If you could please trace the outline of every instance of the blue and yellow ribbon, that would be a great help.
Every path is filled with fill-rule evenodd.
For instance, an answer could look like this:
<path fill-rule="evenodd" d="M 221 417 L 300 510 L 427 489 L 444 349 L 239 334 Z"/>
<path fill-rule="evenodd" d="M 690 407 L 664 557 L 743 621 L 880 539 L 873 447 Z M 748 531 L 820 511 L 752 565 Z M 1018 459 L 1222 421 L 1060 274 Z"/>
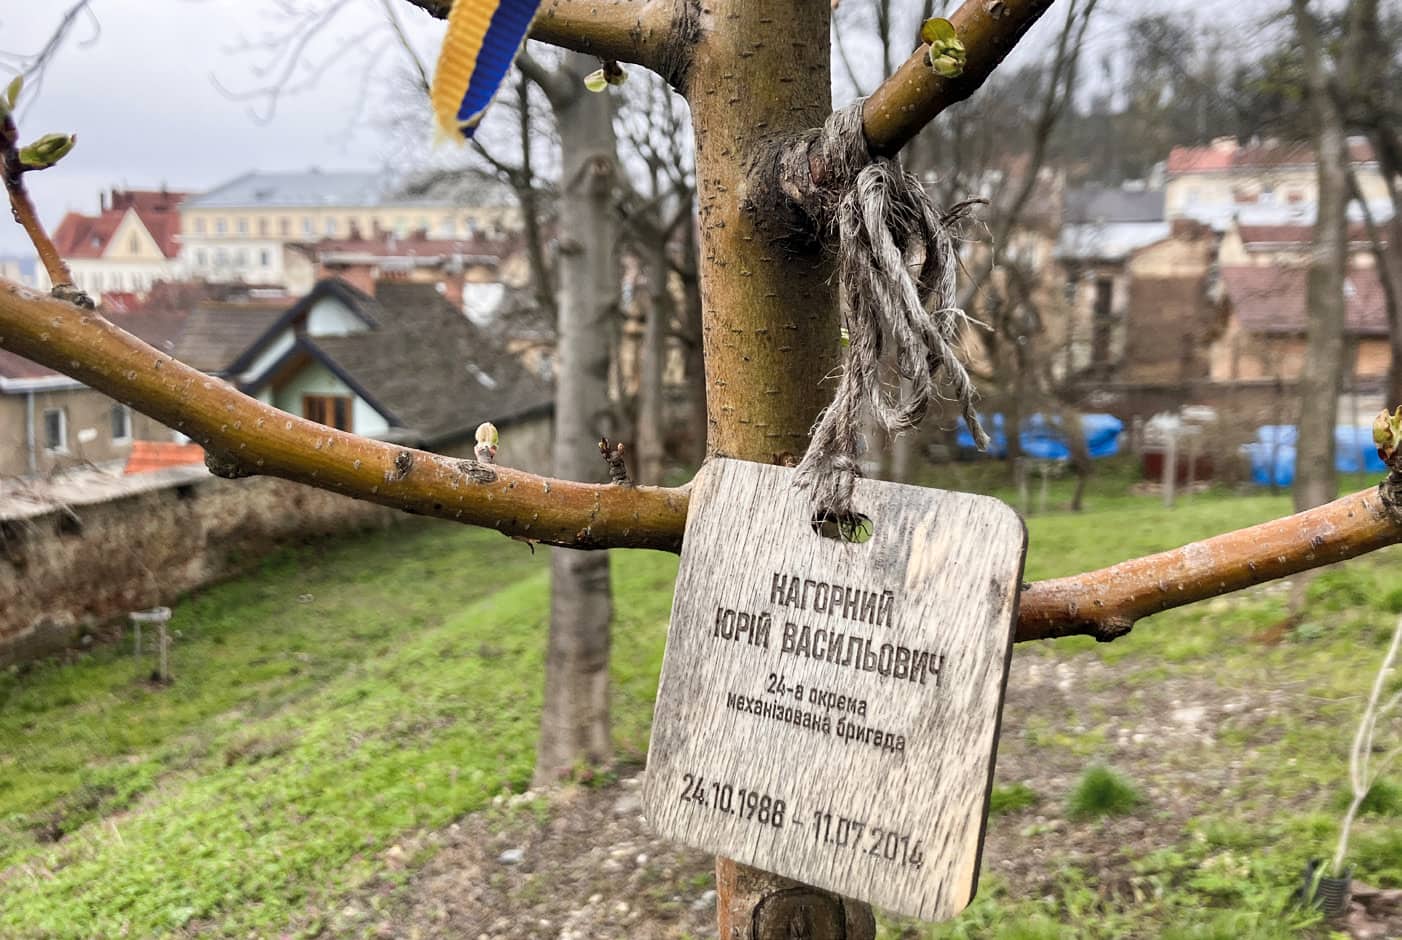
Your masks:
<path fill-rule="evenodd" d="M 448 18 L 448 30 L 440 55 L 431 93 L 433 109 L 439 127 L 449 135 L 471 138 L 489 105 L 524 44 L 529 29 L 541 0 L 455 0 Z"/>

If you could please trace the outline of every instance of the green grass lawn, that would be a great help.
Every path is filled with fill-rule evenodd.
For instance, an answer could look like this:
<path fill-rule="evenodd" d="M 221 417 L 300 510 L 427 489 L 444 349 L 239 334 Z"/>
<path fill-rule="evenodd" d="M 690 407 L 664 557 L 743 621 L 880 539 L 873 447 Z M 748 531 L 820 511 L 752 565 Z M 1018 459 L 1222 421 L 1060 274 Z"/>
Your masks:
<path fill-rule="evenodd" d="M 125 646 L 100 650 L 78 662 L 0 674 L 0 937 L 155 936 L 180 932 L 225 936 L 274 935 L 300 912 L 324 907 L 383 867 L 379 857 L 406 832 L 441 826 L 530 781 L 548 610 L 547 558 L 497 534 L 414 520 L 393 530 L 281 552 L 252 574 L 200 593 L 176 605 L 173 688 L 152 688 Z M 1148 893 L 1101 906 L 1085 936 L 1136 936 L 1135 918 L 1202 929 L 1182 936 L 1257 936 L 1232 918 L 1282 908 L 1301 858 L 1330 850 L 1348 738 L 1393 612 L 1402 608 L 1398 555 L 1389 553 L 1325 573 L 1313 586 L 1307 618 L 1275 646 L 1249 640 L 1284 617 L 1281 595 L 1257 593 L 1160 615 L 1109 647 L 1078 640 L 1018 649 L 1019 657 L 1098 657 L 1138 684 L 1205 677 L 1234 688 L 1287 685 L 1307 698 L 1314 720 L 1286 722 L 1249 750 L 1260 781 L 1243 803 L 1289 808 L 1280 814 L 1207 814 L 1139 872 Z M 1096 485 L 1084 514 L 1050 513 L 1030 519 L 1029 579 L 1072 573 L 1285 514 L 1286 497 L 1199 494 L 1166 511 L 1154 499 L 1128 496 L 1113 474 Z M 676 560 L 658 553 L 615 552 L 613 566 L 617 614 L 613 663 L 615 736 L 620 755 L 637 761 L 645 751 Z M 1095 893 L 1071 865 L 1049 899 L 1027 899 L 992 875 L 971 913 L 953 925 L 927 929 L 931 937 L 1061 937 Z M 1362 878 L 1402 886 L 1402 821 L 1383 815 L 1363 821 L 1356 861 Z M 1047 749 L 1070 749 L 1095 765 L 1105 731 L 1041 730 Z M 1200 884 L 1202 861 L 1226 851 L 1246 859 L 1248 873 L 1238 885 Z M 1040 794 L 1006 797 L 994 824 L 1024 825 Z M 926 928 L 890 924 L 889 936 L 926 935 Z"/>
<path fill-rule="evenodd" d="M 392 531 L 280 553 L 254 574 L 201 593 L 175 607 L 174 687 L 155 690 L 124 647 L 103 650 L 73 666 L 46 665 L 27 673 L 0 675 L 0 937 L 150 935 L 194 927 L 215 935 L 266 935 L 309 899 L 333 896 L 370 872 L 372 859 L 405 830 L 443 825 L 504 791 L 524 789 L 531 776 L 549 591 L 547 557 L 493 533 L 414 521 Z M 675 562 L 670 556 L 619 556 L 615 569 L 621 603 L 614 665 L 618 747 L 635 758 L 644 751 Z"/>

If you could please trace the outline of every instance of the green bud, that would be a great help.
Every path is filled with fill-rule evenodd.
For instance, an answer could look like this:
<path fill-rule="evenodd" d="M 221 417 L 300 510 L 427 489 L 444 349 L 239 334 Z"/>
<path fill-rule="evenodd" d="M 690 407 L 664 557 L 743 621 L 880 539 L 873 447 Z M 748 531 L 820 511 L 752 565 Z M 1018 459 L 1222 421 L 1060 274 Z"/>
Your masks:
<path fill-rule="evenodd" d="M 598 93 L 602 92 L 608 87 L 608 81 L 602 68 L 591 73 L 584 78 L 584 84 L 587 90 L 591 92 Z"/>
<path fill-rule="evenodd" d="M 626 73 L 616 61 L 606 61 L 601 68 L 589 74 L 584 80 L 585 87 L 590 91 L 596 93 L 604 91 L 608 85 L 621 85 L 625 82 L 627 77 Z"/>
<path fill-rule="evenodd" d="M 947 19 L 935 17 L 925 21 L 921 28 L 920 39 L 930 47 L 927 56 L 927 62 L 939 75 L 949 78 L 957 77 L 963 72 L 967 59 L 967 52 L 952 23 Z"/>
<path fill-rule="evenodd" d="M 938 42 L 946 42 L 957 39 L 956 31 L 951 21 L 940 17 L 934 17 L 927 20 L 921 25 L 920 38 L 922 42 L 933 45 Z"/>
<path fill-rule="evenodd" d="M 12 110 L 14 108 L 24 85 L 24 77 L 22 73 L 15 76 L 8 85 L 4 95 L 5 101 Z"/>
<path fill-rule="evenodd" d="M 1399 406 L 1395 413 L 1390 413 L 1385 409 L 1380 412 L 1373 425 L 1373 437 L 1380 458 L 1392 468 L 1402 450 L 1402 406 Z"/>
<path fill-rule="evenodd" d="M 475 440 L 477 444 L 485 443 L 495 446 L 499 444 L 499 436 L 498 429 L 490 422 L 484 422 L 476 428 Z"/>
<path fill-rule="evenodd" d="M 54 165 L 71 151 L 76 143 L 76 135 L 69 135 L 53 133 L 45 135 L 27 146 L 20 149 L 19 154 L 21 166 L 27 170 L 42 170 Z"/>

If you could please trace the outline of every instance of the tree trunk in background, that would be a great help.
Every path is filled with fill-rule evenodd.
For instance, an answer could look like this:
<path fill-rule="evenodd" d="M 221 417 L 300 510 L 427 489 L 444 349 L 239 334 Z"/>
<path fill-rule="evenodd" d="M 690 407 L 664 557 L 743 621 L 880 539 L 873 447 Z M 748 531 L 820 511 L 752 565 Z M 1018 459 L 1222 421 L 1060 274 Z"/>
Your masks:
<path fill-rule="evenodd" d="M 1402 405 L 1402 199 L 1398 199 L 1398 191 L 1396 185 L 1391 185 L 1394 216 L 1385 228 L 1387 241 L 1382 253 L 1383 276 L 1391 288 L 1388 294 L 1387 303 L 1391 357 L 1384 402 L 1385 407 L 1394 408 Z"/>
<path fill-rule="evenodd" d="M 1366 128 L 1392 209 L 1391 220 L 1378 226 L 1354 173 L 1350 175 L 1352 196 L 1364 205 L 1364 214 L 1383 291 L 1389 331 L 1391 358 L 1384 394 L 1384 406 L 1402 405 L 1402 195 L 1396 182 L 1402 173 L 1402 141 L 1397 132 L 1397 108 L 1402 99 L 1389 84 L 1389 66 L 1394 51 L 1389 47 L 1390 38 L 1379 22 L 1379 0 L 1350 0 L 1346 14 L 1347 36 L 1342 58 L 1343 92 L 1351 118 Z"/>
<path fill-rule="evenodd" d="M 1318 212 L 1307 278 L 1307 351 L 1300 381 L 1301 408 L 1293 505 L 1299 511 L 1323 504 L 1338 495 L 1335 465 L 1335 427 L 1344 374 L 1344 282 L 1347 259 L 1346 211 L 1349 191 L 1347 142 L 1342 117 L 1330 89 L 1330 81 L 1318 29 L 1307 0 L 1292 0 L 1294 19 L 1307 72 L 1309 96 L 1315 120 L 1314 141 L 1318 165 Z"/>
<path fill-rule="evenodd" d="M 702 332 L 703 313 L 699 279 L 696 275 L 696 233 L 694 221 L 688 221 L 683 232 L 683 245 L 684 257 L 691 266 L 692 276 L 684 278 L 684 321 L 682 328 L 685 332 L 685 367 L 688 403 L 687 431 L 688 443 L 685 459 L 693 466 L 699 466 L 706 456 L 708 419 L 707 414 L 707 394 Z"/>
<path fill-rule="evenodd" d="M 619 224 L 611 206 L 618 162 L 610 96 L 585 93 L 582 80 L 596 65 L 595 59 L 569 52 L 560 73 L 565 80 L 551 97 L 561 140 L 562 172 L 559 221 L 558 368 L 555 412 L 554 475 L 580 481 L 606 481 L 606 466 L 599 456 L 598 439 L 615 434 L 613 409 L 608 392 L 611 335 L 618 308 L 619 274 L 616 252 Z M 610 761 L 609 678 L 610 630 L 612 612 L 609 553 L 552 549 L 551 619 L 546 662 L 544 703 L 535 775 L 538 784 L 557 779 L 579 763 L 595 764 Z"/>
<path fill-rule="evenodd" d="M 661 483 L 665 454 L 665 417 L 663 377 L 668 333 L 673 317 L 673 301 L 670 289 L 670 259 L 666 240 L 651 247 L 648 260 L 649 300 L 640 350 L 636 449 L 638 481 L 653 484 Z"/>
<path fill-rule="evenodd" d="M 1393 213 L 1392 217 L 1381 229 L 1381 243 L 1374 242 L 1376 261 L 1383 286 L 1388 320 L 1391 358 L 1383 404 L 1390 409 L 1402 404 L 1402 194 L 1396 182 L 1397 175 L 1402 174 L 1402 141 L 1398 141 L 1390 128 L 1384 127 L 1371 136 L 1375 149 L 1379 155 L 1379 167 L 1386 182 Z"/>

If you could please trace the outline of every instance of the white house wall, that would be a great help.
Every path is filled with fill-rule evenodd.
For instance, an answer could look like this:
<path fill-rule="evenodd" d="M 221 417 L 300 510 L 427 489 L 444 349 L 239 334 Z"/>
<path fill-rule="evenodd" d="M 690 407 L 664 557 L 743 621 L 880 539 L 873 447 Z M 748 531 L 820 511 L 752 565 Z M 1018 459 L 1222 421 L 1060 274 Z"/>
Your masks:
<path fill-rule="evenodd" d="M 343 336 L 363 333 L 368 329 L 364 321 L 349 310 L 339 301 L 333 298 L 323 298 L 315 303 L 309 312 L 307 320 L 307 334 L 313 337 L 322 336 Z"/>
<path fill-rule="evenodd" d="M 302 415 L 302 399 L 304 395 L 348 396 L 352 398 L 353 404 L 352 417 L 354 433 L 372 437 L 382 436 L 390 430 L 390 425 L 377 411 L 357 395 L 331 371 L 319 363 L 311 363 L 273 394 L 272 405 L 295 415 Z"/>

